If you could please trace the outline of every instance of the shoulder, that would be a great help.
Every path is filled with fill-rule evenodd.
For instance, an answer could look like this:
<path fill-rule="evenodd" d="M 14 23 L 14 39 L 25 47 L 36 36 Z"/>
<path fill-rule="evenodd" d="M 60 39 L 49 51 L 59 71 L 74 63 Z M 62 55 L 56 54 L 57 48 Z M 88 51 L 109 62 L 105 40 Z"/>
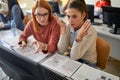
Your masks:
<path fill-rule="evenodd" d="M 92 34 L 97 35 L 96 29 L 92 26 L 94 25 L 91 25 L 89 29 L 89 32 Z"/>
<path fill-rule="evenodd" d="M 103 6 L 110 6 L 110 3 L 106 1 L 104 1 L 103 4 Z"/>
<path fill-rule="evenodd" d="M 34 27 L 33 23 L 33 20 L 29 20 L 25 26 L 25 30 L 33 30 L 33 25 Z"/>
<path fill-rule="evenodd" d="M 50 23 L 54 23 L 57 24 L 57 20 L 53 17 L 53 18 L 50 22 Z"/>
<path fill-rule="evenodd" d="M 28 21 L 27 24 L 28 25 L 33 26 L 33 20 L 32 19 Z"/>
<path fill-rule="evenodd" d="M 12 8 L 12 9 L 17 10 L 21 9 L 20 8 L 18 5 L 14 5 Z"/>
<path fill-rule="evenodd" d="M 94 4 L 98 4 L 96 5 L 100 4 L 100 1 L 98 1 Z"/>
<path fill-rule="evenodd" d="M 90 27 L 90 30 L 95 31 L 96 31 L 96 30 L 93 26 L 92 24 Z"/>
<path fill-rule="evenodd" d="M 19 7 L 16 3 L 13 7 L 14 8 L 18 8 Z"/>
<path fill-rule="evenodd" d="M 58 24 L 56 19 L 54 17 L 50 22 L 51 27 L 60 27 L 59 24 Z"/>

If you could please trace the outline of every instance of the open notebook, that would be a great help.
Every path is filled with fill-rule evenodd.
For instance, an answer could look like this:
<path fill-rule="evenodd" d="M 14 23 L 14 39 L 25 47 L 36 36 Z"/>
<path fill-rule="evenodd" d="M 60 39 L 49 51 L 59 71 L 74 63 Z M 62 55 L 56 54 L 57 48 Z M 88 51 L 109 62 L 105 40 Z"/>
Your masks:
<path fill-rule="evenodd" d="M 72 74 L 73 76 L 73 74 L 81 65 L 82 64 L 78 62 L 70 59 L 70 58 L 67 57 L 59 54 L 57 53 L 55 53 L 55 54 L 42 63 L 42 65 L 46 67 L 59 74 L 61 74 L 67 77 L 70 77 Z"/>

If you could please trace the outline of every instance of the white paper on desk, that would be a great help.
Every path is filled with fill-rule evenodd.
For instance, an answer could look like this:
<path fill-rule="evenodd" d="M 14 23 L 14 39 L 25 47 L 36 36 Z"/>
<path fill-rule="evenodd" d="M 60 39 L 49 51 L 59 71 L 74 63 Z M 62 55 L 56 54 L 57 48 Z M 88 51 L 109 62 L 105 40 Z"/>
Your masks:
<path fill-rule="evenodd" d="M 18 53 L 25 56 L 26 57 L 30 59 L 36 61 L 34 62 L 39 62 L 40 61 L 44 58 L 48 56 L 48 52 L 47 54 L 43 54 L 42 51 L 39 51 L 39 53 L 35 53 L 35 49 L 34 46 L 30 45 L 26 45 L 28 46 L 22 49 L 19 47 L 14 47 L 14 50 Z"/>
<path fill-rule="evenodd" d="M 38 52 L 40 53 L 35 53 L 24 55 L 30 59 L 34 60 L 35 62 L 39 62 L 45 58 L 49 55 L 49 53 L 45 54 L 41 52 L 43 51 Z"/>
<path fill-rule="evenodd" d="M 21 36 L 18 35 L 7 39 L 2 39 L 10 45 L 16 47 L 18 46 L 19 38 Z M 29 45 L 35 40 L 33 36 L 30 36 L 28 39 L 27 44 Z"/>
<path fill-rule="evenodd" d="M 34 46 L 30 45 L 25 46 L 27 47 L 22 48 L 18 46 L 17 47 L 13 47 L 13 49 L 17 52 L 22 55 L 25 55 L 34 53 L 35 49 Z"/>
<path fill-rule="evenodd" d="M 42 65 L 51 69 L 64 75 L 68 77 L 69 77 L 77 70 L 75 69 L 79 69 L 77 68 L 82 64 L 76 61 L 74 61 L 67 57 L 59 54 L 57 53 L 55 54 L 48 59 L 42 63 Z"/>
<path fill-rule="evenodd" d="M 12 37 L 8 39 L 4 39 L 5 42 L 12 46 L 18 46 L 19 36 L 20 35 L 16 36 L 13 38 Z"/>
<path fill-rule="evenodd" d="M 88 79 L 89 80 L 110 80 L 108 79 L 113 80 L 119 80 L 119 78 L 118 77 L 105 72 L 91 67 L 85 64 L 81 64 L 83 65 L 71 76 L 72 79 L 77 80 L 84 80 Z M 107 79 L 102 79 L 102 77 L 106 78 Z"/>

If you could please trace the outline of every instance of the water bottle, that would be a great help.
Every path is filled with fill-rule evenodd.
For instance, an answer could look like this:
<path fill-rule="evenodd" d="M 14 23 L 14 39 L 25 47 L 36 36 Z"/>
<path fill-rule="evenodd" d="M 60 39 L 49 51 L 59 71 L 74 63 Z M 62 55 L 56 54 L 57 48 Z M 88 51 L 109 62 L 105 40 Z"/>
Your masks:
<path fill-rule="evenodd" d="M 13 36 L 17 36 L 18 34 L 15 21 L 13 20 L 11 20 L 11 28 L 13 35 Z"/>

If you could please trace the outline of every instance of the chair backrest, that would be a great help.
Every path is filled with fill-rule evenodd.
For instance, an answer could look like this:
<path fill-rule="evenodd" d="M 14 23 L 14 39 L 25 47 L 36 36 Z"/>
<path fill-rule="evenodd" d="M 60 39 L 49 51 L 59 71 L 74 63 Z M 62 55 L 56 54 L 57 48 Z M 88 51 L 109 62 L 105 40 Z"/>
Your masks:
<path fill-rule="evenodd" d="M 102 69 L 105 69 L 106 65 L 107 65 L 110 52 L 110 46 L 108 42 L 99 37 L 98 37 L 96 42 L 97 56 L 97 66 Z"/>

